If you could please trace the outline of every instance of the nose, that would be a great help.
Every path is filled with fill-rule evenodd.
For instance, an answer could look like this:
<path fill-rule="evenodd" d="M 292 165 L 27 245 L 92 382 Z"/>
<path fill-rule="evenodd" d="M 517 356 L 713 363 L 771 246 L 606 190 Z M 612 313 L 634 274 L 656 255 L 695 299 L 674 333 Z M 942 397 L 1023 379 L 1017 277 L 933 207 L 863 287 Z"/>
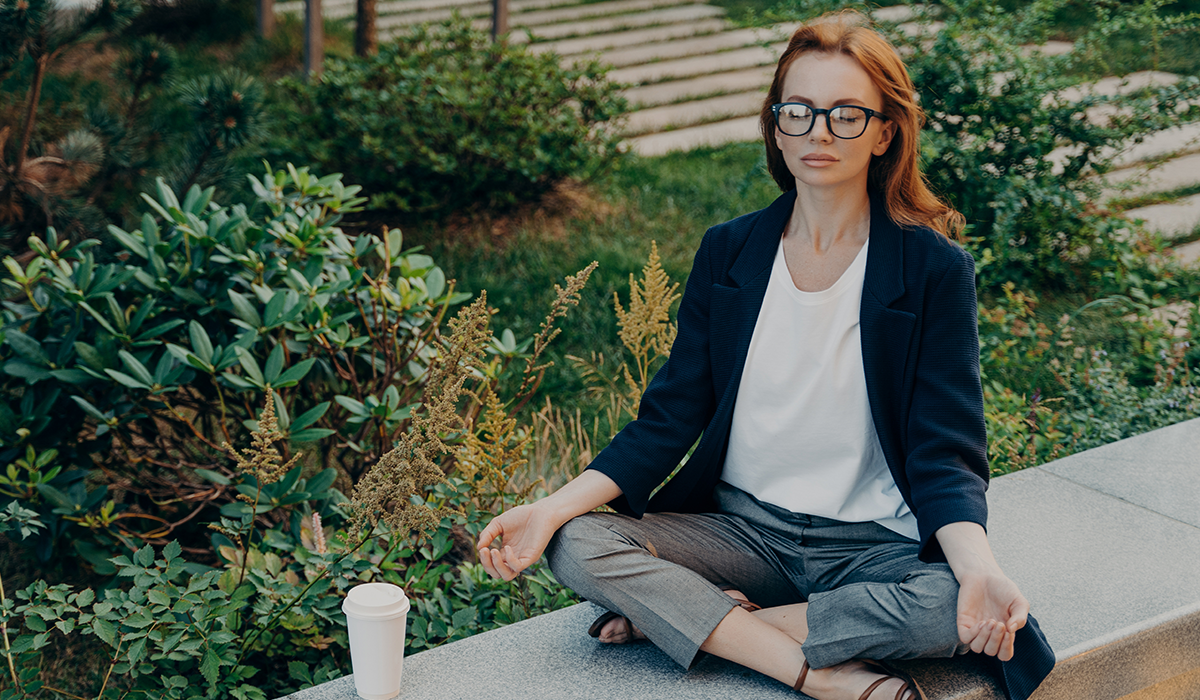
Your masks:
<path fill-rule="evenodd" d="M 816 115 L 813 125 L 808 135 L 811 141 L 825 143 L 831 142 L 834 138 L 829 129 L 828 114 Z"/>

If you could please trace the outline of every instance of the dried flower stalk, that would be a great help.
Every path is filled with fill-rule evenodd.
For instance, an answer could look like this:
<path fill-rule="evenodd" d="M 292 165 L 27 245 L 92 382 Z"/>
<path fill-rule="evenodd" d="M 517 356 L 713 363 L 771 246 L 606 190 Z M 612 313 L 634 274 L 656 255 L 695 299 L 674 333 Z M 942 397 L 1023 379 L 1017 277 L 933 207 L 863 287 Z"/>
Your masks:
<path fill-rule="evenodd" d="M 353 499 L 357 524 L 364 532 L 371 532 L 380 521 L 396 532 L 425 532 L 436 527 L 450 511 L 413 503 L 412 495 L 421 496 L 427 488 L 444 481 L 445 474 L 436 460 L 451 451 L 444 438 L 465 428 L 458 406 L 467 378 L 484 363 L 486 345 L 490 341 L 489 318 L 485 292 L 449 322 L 451 333 L 442 343 L 442 350 L 430 369 L 422 406 L 414 415 L 409 431 L 400 435 L 392 449 L 367 471 L 355 488 Z"/>

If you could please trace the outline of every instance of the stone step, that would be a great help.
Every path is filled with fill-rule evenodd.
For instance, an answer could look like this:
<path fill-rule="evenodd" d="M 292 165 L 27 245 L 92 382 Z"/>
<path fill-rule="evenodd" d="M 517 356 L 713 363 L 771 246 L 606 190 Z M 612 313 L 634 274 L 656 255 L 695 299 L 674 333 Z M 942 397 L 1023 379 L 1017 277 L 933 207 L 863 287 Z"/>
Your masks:
<path fill-rule="evenodd" d="M 723 16 L 724 9 L 702 4 L 692 4 L 674 7 L 580 21 L 541 25 L 526 31 L 515 31 L 510 37 L 510 41 L 517 43 L 525 41 L 539 41 L 572 38 L 623 30 L 673 24 Z"/>
<path fill-rule="evenodd" d="M 491 12 L 490 3 L 483 3 L 479 0 L 394 0 L 387 2 L 377 2 L 377 12 L 379 17 L 425 11 L 458 9 L 464 14 L 478 12 L 478 8 L 472 6 L 488 5 L 487 13 Z M 322 0 L 322 14 L 328 19 L 352 17 L 356 14 L 356 0 Z M 511 13 L 577 4 L 579 0 L 510 0 L 509 8 Z M 275 4 L 275 13 L 280 14 L 290 12 L 304 16 L 305 0 L 289 0 L 285 2 Z"/>
<path fill-rule="evenodd" d="M 702 147 L 718 146 L 734 142 L 758 141 L 760 137 L 758 117 L 743 117 L 735 119 L 718 122 L 666 132 L 631 138 L 627 143 L 632 150 L 642 156 L 658 156 L 674 151 L 687 151 Z"/>
<path fill-rule="evenodd" d="M 1055 93 L 1051 93 L 1046 96 L 1046 100 L 1052 100 L 1056 95 L 1072 102 L 1078 101 L 1089 95 L 1113 96 L 1129 94 L 1142 89 L 1150 87 L 1171 85 L 1179 80 L 1180 76 L 1170 73 L 1158 71 L 1140 71 L 1123 76 L 1107 77 L 1094 82 L 1071 87 Z"/>
<path fill-rule="evenodd" d="M 625 131 L 626 135 L 639 135 L 698 125 L 733 118 L 759 114 L 766 93 L 765 89 L 757 90 L 641 110 L 633 113 L 627 122 Z"/>
<path fill-rule="evenodd" d="M 1138 219 L 1144 220 L 1148 228 L 1170 238 L 1189 235 L 1200 225 L 1200 195 L 1193 195 L 1176 201 L 1128 210 L 1123 213 L 1124 217 L 1131 220 Z"/>
<path fill-rule="evenodd" d="M 914 6 L 906 4 L 901 4 L 887 7 L 879 7 L 872 10 L 870 14 L 872 18 L 878 21 L 895 22 L 905 22 L 913 20 L 919 16 L 918 11 Z"/>
<path fill-rule="evenodd" d="M 633 107 L 646 107 L 669 104 L 692 98 L 704 97 L 726 93 L 743 92 L 760 87 L 764 89 L 770 85 L 774 72 L 774 65 L 734 71 L 711 74 L 696 78 L 658 83 L 651 85 L 627 89 L 622 93 Z"/>
<path fill-rule="evenodd" d="M 1174 156 L 1182 152 L 1193 151 L 1200 147 L 1200 121 L 1176 127 L 1146 136 L 1142 142 L 1130 146 L 1114 155 L 1111 149 L 1101 153 L 1101 157 L 1114 157 L 1113 166 L 1118 169 L 1132 166 L 1144 161 L 1165 157 Z M 1074 152 L 1066 147 L 1055 149 L 1046 157 L 1054 164 L 1054 172 L 1061 173 L 1066 160 Z"/>
<path fill-rule="evenodd" d="M 1066 54 L 1073 50 L 1074 46 L 1073 42 L 1057 41 L 1049 41 L 1042 44 L 1032 45 L 1025 45 L 1020 48 L 1023 55 L 1029 56 L 1035 53 L 1039 53 L 1048 56 L 1057 56 Z"/>
<path fill-rule="evenodd" d="M 574 56 L 626 46 L 632 46 L 712 34 L 728 28 L 729 22 L 723 19 L 704 19 L 644 29 L 608 33 L 572 39 L 534 43 L 529 46 L 529 50 L 534 53 L 554 52 L 561 56 Z"/>
<path fill-rule="evenodd" d="M 705 75 L 720 71 L 775 64 L 787 43 L 778 43 L 765 48 L 760 46 L 733 50 L 695 57 L 665 61 L 615 70 L 609 73 L 608 78 L 614 82 L 636 85 L 652 83 L 666 80 Z"/>
<path fill-rule="evenodd" d="M 1200 153 L 1194 153 L 1148 166 L 1136 166 L 1108 173 L 1105 178 L 1108 183 L 1101 196 L 1101 201 L 1117 198 L 1131 198 L 1159 192 L 1167 192 L 1185 187 L 1200 184 Z"/>
<path fill-rule="evenodd" d="M 1200 240 L 1198 240 L 1173 248 L 1173 256 L 1180 262 L 1186 265 L 1193 266 L 1200 262 Z"/>
<path fill-rule="evenodd" d="M 608 0 L 610 1 L 575 5 L 544 10 L 539 12 L 526 12 L 518 16 L 514 14 L 510 18 L 510 26 L 533 27 L 540 25 L 561 23 L 611 15 L 624 14 L 693 3 L 695 0 Z"/>
<path fill-rule="evenodd" d="M 510 27 L 530 27 L 590 17 L 596 17 L 642 11 L 694 2 L 694 0 L 615 0 L 536 11 L 539 7 L 552 7 L 561 3 L 556 0 L 523 0 L 510 3 Z M 437 9 L 380 16 L 376 24 L 380 30 L 448 19 L 455 12 L 467 17 L 491 16 L 492 6 L 490 2 L 476 3 L 448 9 Z"/>
<path fill-rule="evenodd" d="M 770 28 L 753 28 L 736 30 L 694 38 L 658 42 L 651 44 L 609 50 L 600 54 L 599 61 L 618 67 L 634 66 L 659 61 L 711 54 L 728 49 L 747 47 L 767 41 L 779 41 L 787 38 L 785 31 L 791 25 L 781 25 Z"/>

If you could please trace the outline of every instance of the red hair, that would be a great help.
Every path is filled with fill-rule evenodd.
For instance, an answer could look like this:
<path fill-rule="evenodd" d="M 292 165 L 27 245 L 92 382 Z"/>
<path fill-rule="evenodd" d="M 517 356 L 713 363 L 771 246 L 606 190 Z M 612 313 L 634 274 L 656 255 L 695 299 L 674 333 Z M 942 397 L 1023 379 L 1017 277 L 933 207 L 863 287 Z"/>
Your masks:
<path fill-rule="evenodd" d="M 776 126 L 771 106 L 782 101 L 782 84 L 789 68 L 798 57 L 809 52 L 841 54 L 851 57 L 863 68 L 880 91 L 883 98 L 882 112 L 896 125 L 896 132 L 888 149 L 882 156 L 872 156 L 868 172 L 868 187 L 883 194 L 887 213 L 894 222 L 903 227 L 927 226 L 944 235 L 957 238 L 965 223 L 964 217 L 931 192 L 918 164 L 920 131 L 925 121 L 925 113 L 916 102 L 917 94 L 903 62 L 892 44 L 877 32 L 866 26 L 866 18 L 856 11 L 843 11 L 825 15 L 796 29 L 780 59 L 761 113 L 760 124 L 766 148 L 767 169 L 784 192 L 796 188 L 795 177 L 788 168 L 774 137 Z"/>

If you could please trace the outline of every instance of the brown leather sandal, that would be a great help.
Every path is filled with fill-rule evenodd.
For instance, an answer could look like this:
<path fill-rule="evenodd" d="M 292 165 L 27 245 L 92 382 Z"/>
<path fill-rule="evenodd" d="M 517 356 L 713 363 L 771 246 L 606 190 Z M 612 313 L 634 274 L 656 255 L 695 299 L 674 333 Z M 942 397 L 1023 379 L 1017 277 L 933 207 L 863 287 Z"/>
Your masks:
<path fill-rule="evenodd" d="M 880 662 L 865 660 L 865 664 L 880 670 L 887 675 L 883 678 L 877 679 L 860 695 L 859 700 L 868 700 L 873 692 L 882 684 L 893 678 L 901 679 L 905 683 L 897 692 L 894 700 L 904 700 L 906 693 L 910 691 L 915 693 L 913 700 L 927 700 L 925 695 L 911 675 Z M 793 687 L 794 690 L 801 692 L 808 673 L 810 669 L 808 662 L 804 660 L 801 670 Z"/>
<path fill-rule="evenodd" d="M 905 694 L 910 691 L 914 694 L 910 700 L 927 700 L 923 691 L 911 675 L 883 662 L 870 660 L 862 660 L 866 665 L 874 668 L 887 676 L 876 681 L 860 696 L 859 700 L 867 700 L 873 690 L 883 683 L 893 678 L 903 681 L 904 685 L 897 691 L 894 700 L 905 700 Z"/>

